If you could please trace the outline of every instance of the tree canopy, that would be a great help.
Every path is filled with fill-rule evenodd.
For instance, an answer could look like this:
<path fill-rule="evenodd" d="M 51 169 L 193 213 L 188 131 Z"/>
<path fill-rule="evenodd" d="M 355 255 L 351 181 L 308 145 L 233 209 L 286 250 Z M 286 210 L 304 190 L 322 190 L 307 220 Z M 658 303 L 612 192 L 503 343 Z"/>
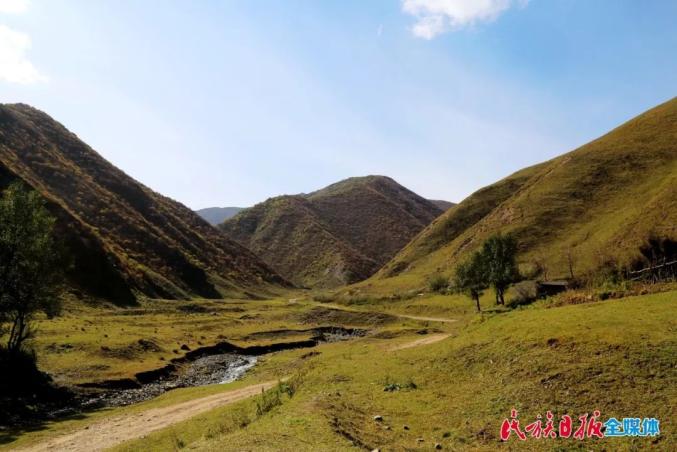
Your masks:
<path fill-rule="evenodd" d="M 476 308 L 479 313 L 481 311 L 479 299 L 482 295 L 484 290 L 488 287 L 487 281 L 485 275 L 485 265 L 483 261 L 483 255 L 477 251 L 471 256 L 469 260 L 460 264 L 457 268 L 454 277 L 454 285 L 458 291 L 466 294 L 476 302 Z"/>
<path fill-rule="evenodd" d="M 512 236 L 498 234 L 489 238 L 478 251 L 474 252 L 468 260 L 458 265 L 454 278 L 454 285 L 457 291 L 466 294 L 475 301 L 478 312 L 480 311 L 479 299 L 482 295 L 484 290 L 490 286 L 495 289 L 497 304 L 505 304 L 504 294 L 508 287 L 519 279 L 519 273 L 516 261 L 517 243 Z"/>
<path fill-rule="evenodd" d="M 64 265 L 63 254 L 53 235 L 54 219 L 46 208 L 40 195 L 17 182 L 9 186 L 0 198 L 0 335 L 8 334 L 7 349 L 12 352 L 19 351 L 24 343 L 32 334 L 31 321 L 37 312 L 43 312 L 50 316 L 57 314 L 60 308 L 60 300 L 59 295 Z"/>
<path fill-rule="evenodd" d="M 490 237 L 483 245 L 481 251 L 483 264 L 487 282 L 494 288 L 496 295 L 496 300 L 497 304 L 505 304 L 505 292 L 510 285 L 519 279 L 519 270 L 516 262 L 517 246 L 516 240 L 510 235 L 497 234 Z"/>

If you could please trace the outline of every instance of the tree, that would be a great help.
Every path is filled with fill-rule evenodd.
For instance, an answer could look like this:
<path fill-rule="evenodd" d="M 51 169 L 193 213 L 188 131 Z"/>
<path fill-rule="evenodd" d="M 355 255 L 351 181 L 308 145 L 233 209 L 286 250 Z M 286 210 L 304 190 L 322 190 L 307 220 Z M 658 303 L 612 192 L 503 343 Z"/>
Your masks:
<path fill-rule="evenodd" d="M 510 285 L 519 279 L 519 270 L 516 262 L 517 246 L 516 240 L 510 235 L 506 235 L 496 234 L 489 238 L 483 245 L 481 252 L 485 268 L 487 282 L 494 288 L 496 295 L 496 303 L 505 305 L 505 292 Z"/>
<path fill-rule="evenodd" d="M 37 192 L 28 190 L 19 182 L 15 182 L 7 188 L 0 199 L 0 335 L 8 334 L 7 350 L 12 353 L 20 351 L 26 339 L 30 338 L 32 334 L 31 322 L 37 312 L 44 312 L 50 317 L 56 315 L 60 308 L 60 292 L 64 264 L 63 255 L 53 236 L 54 220 L 45 207 L 42 198 Z"/>
<path fill-rule="evenodd" d="M 468 261 L 461 263 L 456 269 L 454 277 L 454 285 L 457 291 L 465 294 L 475 301 L 477 312 L 481 312 L 479 298 L 482 296 L 483 292 L 488 286 L 485 275 L 485 267 L 484 256 L 479 252 L 475 252 Z"/>

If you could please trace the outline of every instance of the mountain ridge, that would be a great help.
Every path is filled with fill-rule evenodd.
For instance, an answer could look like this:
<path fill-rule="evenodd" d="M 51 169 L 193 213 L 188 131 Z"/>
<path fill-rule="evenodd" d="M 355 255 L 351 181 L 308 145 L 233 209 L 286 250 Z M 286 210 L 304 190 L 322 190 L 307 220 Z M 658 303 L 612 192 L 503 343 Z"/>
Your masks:
<path fill-rule="evenodd" d="M 443 212 L 437 206 L 398 184 L 389 177 L 373 175 L 346 179 L 310 193 L 274 197 L 245 210 L 219 226 L 232 238 L 251 249 L 282 274 L 296 284 L 317 287 L 333 287 L 362 279 L 372 274 L 393 254 L 427 224 Z"/>
<path fill-rule="evenodd" d="M 78 280 L 85 292 L 101 295 L 107 291 L 96 289 L 106 278 L 91 284 L 84 283 L 76 274 L 85 270 L 83 241 L 94 247 L 88 255 L 95 260 L 100 271 L 108 277 L 116 276 L 117 293 L 126 301 L 141 295 L 162 298 L 219 298 L 225 294 L 244 296 L 259 291 L 264 293 L 288 284 L 250 251 L 225 237 L 185 206 L 153 191 L 125 174 L 47 114 L 25 104 L 0 105 L 0 161 L 5 183 L 19 178 L 41 193 L 57 216 L 60 230 L 72 232 L 67 239 L 75 256 L 75 270 L 71 272 L 71 280 Z"/>
<path fill-rule="evenodd" d="M 234 216 L 241 211 L 245 209 L 244 207 L 209 207 L 206 208 L 195 210 L 195 214 L 196 213 L 205 220 L 214 226 L 216 226 L 226 220 Z"/>
<path fill-rule="evenodd" d="M 528 274 L 536 266 L 545 265 L 550 276 L 569 276 L 568 260 L 572 258 L 576 274 L 586 273 L 613 262 L 617 265 L 626 265 L 638 257 L 639 249 L 652 233 L 673 239 L 677 237 L 677 97 L 666 102 L 637 116 L 587 144 L 553 159 L 524 169 L 478 191 L 447 211 L 417 236 L 363 286 L 381 286 L 387 284 L 403 287 L 420 286 L 435 273 L 450 274 L 455 265 L 492 233 L 513 233 L 519 240 L 521 266 Z"/>

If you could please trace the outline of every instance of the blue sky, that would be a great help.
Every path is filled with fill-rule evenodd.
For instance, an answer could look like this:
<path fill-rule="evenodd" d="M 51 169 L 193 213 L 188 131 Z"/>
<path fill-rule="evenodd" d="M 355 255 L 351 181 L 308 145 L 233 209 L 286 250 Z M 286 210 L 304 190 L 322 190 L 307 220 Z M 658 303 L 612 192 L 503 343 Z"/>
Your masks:
<path fill-rule="evenodd" d="M 347 177 L 371 174 L 386 174 L 425 197 L 455 201 L 525 166 L 543 161 L 579 146 L 677 93 L 677 2 L 670 0 L 434 0 L 334 1 L 0 0 L 0 102 L 25 102 L 46 111 L 124 171 L 154 189 L 194 208 L 213 206 L 247 206 L 279 194 L 308 192 Z"/>

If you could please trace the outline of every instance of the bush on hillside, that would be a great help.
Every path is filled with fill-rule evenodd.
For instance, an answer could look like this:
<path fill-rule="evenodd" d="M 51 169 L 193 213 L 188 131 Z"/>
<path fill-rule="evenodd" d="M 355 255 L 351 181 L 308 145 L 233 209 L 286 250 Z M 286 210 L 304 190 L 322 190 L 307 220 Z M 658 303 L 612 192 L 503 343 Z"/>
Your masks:
<path fill-rule="evenodd" d="M 440 274 L 436 274 L 428 282 L 428 287 L 431 292 L 438 293 L 445 293 L 449 287 L 449 279 Z"/>
<path fill-rule="evenodd" d="M 529 304 L 537 300 L 538 296 L 538 289 L 537 285 L 535 281 L 523 281 L 518 283 L 513 286 L 513 290 L 514 294 L 509 302 L 509 304 L 513 306 L 517 306 Z"/>

